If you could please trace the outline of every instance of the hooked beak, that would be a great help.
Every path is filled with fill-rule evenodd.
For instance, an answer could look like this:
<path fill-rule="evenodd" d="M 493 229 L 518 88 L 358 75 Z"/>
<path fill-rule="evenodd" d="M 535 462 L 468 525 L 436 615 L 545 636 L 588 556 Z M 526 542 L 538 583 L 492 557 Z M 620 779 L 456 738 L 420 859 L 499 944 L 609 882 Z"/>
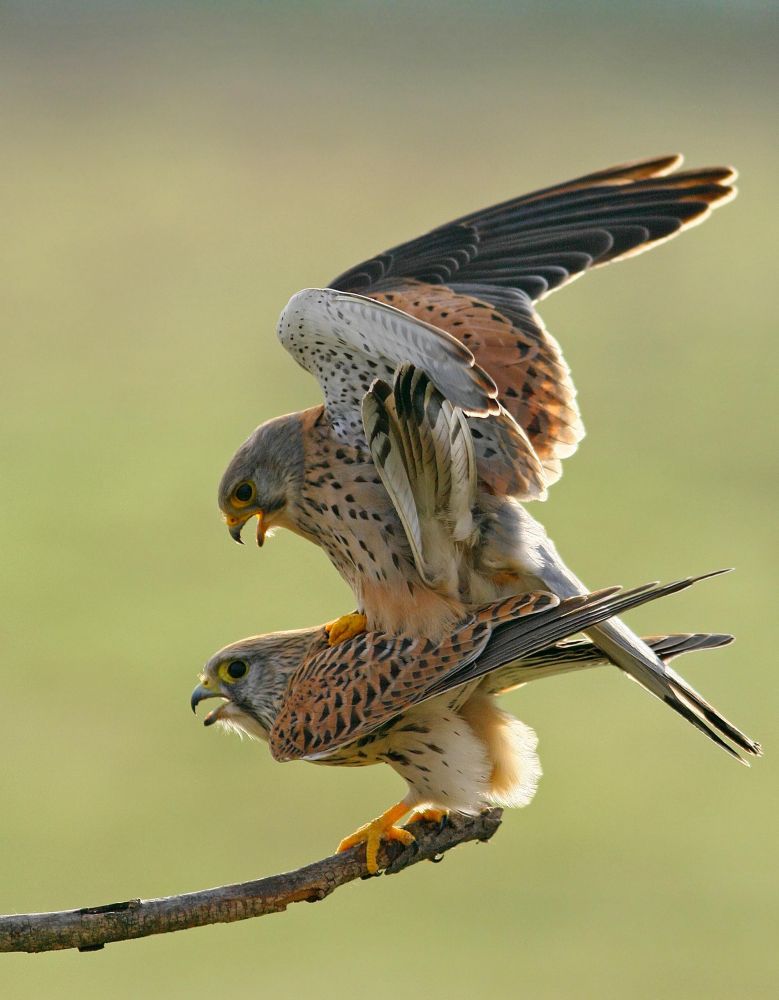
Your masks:
<path fill-rule="evenodd" d="M 265 516 L 263 511 L 259 511 L 254 514 L 250 514 L 242 519 L 231 516 L 226 517 L 229 533 L 233 540 L 240 544 L 244 544 L 240 533 L 247 522 L 252 516 L 256 516 L 258 520 L 256 535 L 257 546 L 262 547 L 266 531 L 265 520 Z"/>
<path fill-rule="evenodd" d="M 228 530 L 233 540 L 239 544 L 243 544 L 241 536 L 241 532 L 245 522 L 240 520 L 231 518 L 228 522 Z"/>
<path fill-rule="evenodd" d="M 196 712 L 197 707 L 201 701 L 210 698 L 225 698 L 219 691 L 213 689 L 208 681 L 204 681 L 195 688 L 192 693 L 190 703 L 193 713 Z M 228 703 L 225 699 L 222 704 L 215 709 L 208 713 L 204 720 L 204 725 L 209 726 L 216 722 L 222 709 Z"/>

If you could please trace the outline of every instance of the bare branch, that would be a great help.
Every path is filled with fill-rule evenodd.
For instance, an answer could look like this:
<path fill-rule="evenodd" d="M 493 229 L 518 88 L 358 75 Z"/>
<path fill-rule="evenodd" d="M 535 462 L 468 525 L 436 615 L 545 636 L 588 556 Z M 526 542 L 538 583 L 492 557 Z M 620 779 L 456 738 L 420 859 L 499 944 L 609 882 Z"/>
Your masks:
<path fill-rule="evenodd" d="M 292 902 L 315 902 L 323 899 L 340 886 L 357 879 L 368 877 L 363 847 L 359 846 L 294 871 L 254 881 L 174 896 L 147 900 L 135 899 L 107 905 L 57 912 L 0 916 L 0 951 L 39 952 L 75 948 L 81 951 L 99 950 L 107 943 L 159 934 L 222 922 L 230 922 L 282 911 Z M 453 815 L 443 824 L 421 822 L 414 824 L 415 844 L 407 848 L 394 841 L 381 847 L 380 862 L 387 874 L 393 874 L 424 860 L 438 861 L 446 851 L 466 841 L 488 841 L 501 824 L 502 810 L 494 809 L 473 817 Z"/>

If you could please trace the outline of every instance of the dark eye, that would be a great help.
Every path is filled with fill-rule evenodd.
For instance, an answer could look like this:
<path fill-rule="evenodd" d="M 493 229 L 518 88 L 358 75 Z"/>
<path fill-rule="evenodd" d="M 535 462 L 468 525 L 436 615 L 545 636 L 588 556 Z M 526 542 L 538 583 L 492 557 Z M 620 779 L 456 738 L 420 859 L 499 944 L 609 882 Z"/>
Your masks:
<path fill-rule="evenodd" d="M 242 660 L 233 660 L 227 666 L 227 672 L 230 677 L 234 679 L 241 679 L 246 673 L 248 668 L 246 662 Z"/>
<path fill-rule="evenodd" d="M 249 482 L 243 482 L 234 490 L 234 498 L 241 503 L 248 503 L 254 498 L 254 486 Z"/>

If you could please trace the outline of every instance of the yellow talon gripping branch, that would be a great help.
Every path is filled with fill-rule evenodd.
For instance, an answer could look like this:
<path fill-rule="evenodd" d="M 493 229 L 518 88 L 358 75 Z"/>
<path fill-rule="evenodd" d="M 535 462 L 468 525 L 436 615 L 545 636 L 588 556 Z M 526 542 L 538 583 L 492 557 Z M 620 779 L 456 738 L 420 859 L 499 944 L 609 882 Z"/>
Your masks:
<path fill-rule="evenodd" d="M 414 842 L 415 838 L 407 829 L 393 825 L 409 811 L 409 806 L 404 802 L 399 802 L 375 819 L 361 827 L 352 834 L 341 841 L 337 849 L 338 853 L 345 851 L 358 844 L 365 843 L 366 847 L 366 863 L 368 870 L 371 874 L 375 874 L 379 871 L 378 860 L 378 853 L 382 840 L 393 840 L 398 841 L 407 846 Z"/>

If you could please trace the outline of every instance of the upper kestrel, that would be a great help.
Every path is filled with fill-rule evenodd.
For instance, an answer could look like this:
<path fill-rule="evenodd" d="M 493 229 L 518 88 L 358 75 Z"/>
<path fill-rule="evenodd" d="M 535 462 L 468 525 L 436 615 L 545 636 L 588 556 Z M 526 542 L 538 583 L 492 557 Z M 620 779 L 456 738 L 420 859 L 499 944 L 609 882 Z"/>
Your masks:
<path fill-rule="evenodd" d="M 643 251 L 708 216 L 711 208 L 733 197 L 731 168 L 716 167 L 668 175 L 682 160 L 676 155 L 606 170 L 469 215 L 370 260 L 335 279 L 330 289 L 308 289 L 293 297 L 279 321 L 279 338 L 297 361 L 320 381 L 326 404 L 266 422 L 238 449 L 220 483 L 219 502 L 234 539 L 249 518 L 258 516 L 258 543 L 270 526 L 284 526 L 321 545 L 354 591 L 360 613 L 355 626 L 441 638 L 472 605 L 541 588 L 564 598 L 587 592 L 583 583 L 567 568 L 542 528 L 518 502 L 542 497 L 583 435 L 570 374 L 558 346 L 534 311 L 534 302 L 588 269 Z M 594 625 L 588 634 L 615 664 L 732 754 L 721 735 L 754 753 L 752 742 L 711 707 L 626 626 L 615 619 Z M 435 529 L 442 522 L 459 558 L 438 559 Z M 459 512 L 437 510 L 435 498 L 444 479 L 447 506 Z M 426 455 L 415 455 L 416 439 L 429 441 Z M 399 367 L 409 363 L 404 380 L 396 378 Z"/>

